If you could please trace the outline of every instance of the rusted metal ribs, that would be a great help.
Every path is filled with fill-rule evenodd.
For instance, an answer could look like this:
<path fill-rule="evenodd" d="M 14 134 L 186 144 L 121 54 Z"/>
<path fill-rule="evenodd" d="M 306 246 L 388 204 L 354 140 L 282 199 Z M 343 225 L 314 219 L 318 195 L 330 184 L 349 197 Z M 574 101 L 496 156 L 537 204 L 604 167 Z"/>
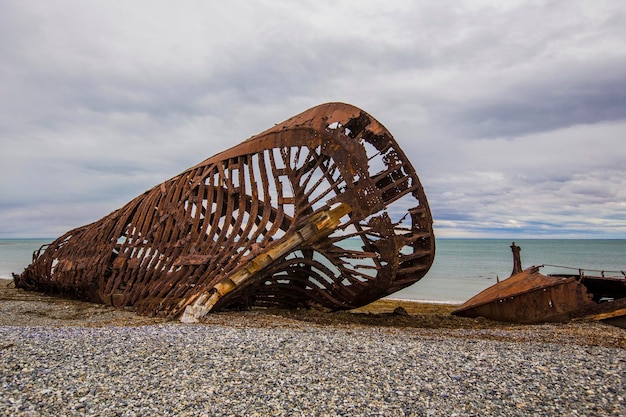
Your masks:
<path fill-rule="evenodd" d="M 425 275 L 433 262 L 435 250 L 431 212 L 416 172 L 389 132 L 369 114 L 348 104 L 327 103 L 308 110 L 202 162 L 135 198 L 123 207 L 95 222 L 70 231 L 34 253 L 32 264 L 14 278 L 17 287 L 63 294 L 84 300 L 134 308 L 140 314 L 182 317 L 183 321 L 196 321 L 210 311 L 257 306 L 303 307 L 335 310 L 359 307 L 415 283 Z"/>

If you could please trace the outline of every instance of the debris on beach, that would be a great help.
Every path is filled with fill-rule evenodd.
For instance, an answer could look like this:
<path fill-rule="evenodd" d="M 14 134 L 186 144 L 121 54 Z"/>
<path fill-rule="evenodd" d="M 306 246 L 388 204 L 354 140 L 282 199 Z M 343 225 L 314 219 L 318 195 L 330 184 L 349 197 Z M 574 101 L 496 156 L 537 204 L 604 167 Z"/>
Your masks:
<path fill-rule="evenodd" d="M 197 321 L 211 311 L 247 308 L 253 306 L 342 310 L 360 307 L 415 283 L 427 273 L 434 259 L 435 249 L 431 211 L 415 170 L 388 130 L 366 112 L 345 103 L 328 103 L 314 107 L 192 167 L 144 193 L 102 219 L 70 231 L 34 253 L 32 263 L 20 274 L 13 274 L 16 287 L 60 294 L 83 300 L 131 308 L 141 314 L 180 318 L 187 322 Z"/>
<path fill-rule="evenodd" d="M 553 265 L 545 265 L 535 266 L 522 270 L 521 265 L 520 248 L 513 243 L 511 247 L 513 254 L 513 270 L 512 275 L 479 293 L 454 310 L 452 314 L 464 317 L 482 317 L 493 320 L 516 323 L 564 322 L 577 318 L 588 318 L 598 320 L 621 327 L 626 327 L 626 274 L 622 271 L 597 271 L 599 275 L 588 275 L 586 270 Z M 557 267 L 563 269 L 571 269 L 576 272 L 544 275 L 538 271 L 544 266 Z"/>

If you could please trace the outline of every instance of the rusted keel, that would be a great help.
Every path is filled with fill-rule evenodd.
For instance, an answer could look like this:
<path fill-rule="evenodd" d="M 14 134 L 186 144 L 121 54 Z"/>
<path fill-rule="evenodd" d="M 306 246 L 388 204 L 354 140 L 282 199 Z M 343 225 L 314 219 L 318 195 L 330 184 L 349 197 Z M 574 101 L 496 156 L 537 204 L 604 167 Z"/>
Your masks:
<path fill-rule="evenodd" d="M 17 287 L 59 293 L 85 300 L 133 308 L 141 314 L 181 317 L 186 321 L 196 321 L 209 311 L 253 306 L 308 307 L 337 310 L 359 307 L 414 283 L 424 276 L 433 262 L 435 250 L 432 219 L 427 200 L 416 172 L 389 132 L 369 114 L 349 104 L 329 103 L 312 108 L 186 170 L 179 175 L 152 188 L 109 215 L 93 223 L 70 231 L 34 253 L 32 264 L 14 278 Z"/>

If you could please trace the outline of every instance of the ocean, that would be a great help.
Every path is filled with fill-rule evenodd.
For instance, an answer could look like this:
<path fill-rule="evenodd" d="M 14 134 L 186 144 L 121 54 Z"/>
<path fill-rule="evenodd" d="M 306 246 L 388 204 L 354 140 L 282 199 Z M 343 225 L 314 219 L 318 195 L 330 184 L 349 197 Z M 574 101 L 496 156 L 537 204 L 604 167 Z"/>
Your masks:
<path fill-rule="evenodd" d="M 418 282 L 394 294 L 390 298 L 459 304 L 463 302 L 484 289 L 496 283 L 496 278 L 504 279 L 510 275 L 513 265 L 510 247 L 512 240 L 498 239 L 438 239 L 435 262 L 426 276 Z M 526 268 L 535 265 L 553 265 L 585 269 L 587 275 L 598 275 L 600 270 L 617 272 L 609 275 L 622 275 L 618 271 L 626 271 L 626 239 L 599 239 L 595 240 L 555 239 L 520 239 L 514 241 L 521 249 L 522 266 Z M 44 244 L 51 242 L 55 239 L 0 239 L 0 278 L 11 278 L 11 272 L 20 273 L 31 261 L 33 252 Z M 567 271 L 561 268 L 547 266 L 541 269 L 544 274 Z"/>

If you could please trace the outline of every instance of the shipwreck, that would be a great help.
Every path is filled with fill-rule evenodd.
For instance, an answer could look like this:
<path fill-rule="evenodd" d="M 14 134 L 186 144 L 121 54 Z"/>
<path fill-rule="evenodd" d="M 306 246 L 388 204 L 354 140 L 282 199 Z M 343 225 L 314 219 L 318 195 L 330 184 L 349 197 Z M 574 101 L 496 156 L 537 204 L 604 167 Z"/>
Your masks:
<path fill-rule="evenodd" d="M 451 313 L 455 315 L 473 318 L 482 317 L 498 321 L 528 324 L 551 322 L 564 322 L 578 318 L 589 318 L 603 321 L 621 327 L 626 327 L 626 274 L 622 271 L 592 271 L 562 266 L 550 265 L 535 266 L 522 270 L 520 248 L 513 242 L 511 249 L 513 253 L 513 270 L 511 276 L 497 283 L 474 296 Z M 568 272 L 545 275 L 539 272 L 545 266 L 556 267 Z M 600 274 L 590 276 L 589 271 Z"/>
<path fill-rule="evenodd" d="M 432 218 L 424 190 L 413 167 L 388 130 L 368 113 L 346 103 L 328 103 L 309 109 L 202 162 L 143 193 L 119 209 L 93 223 L 71 230 L 33 253 L 33 262 L 20 274 L 13 274 L 16 287 L 60 294 L 87 301 L 129 307 L 141 314 L 175 317 L 187 322 L 195 322 L 211 311 L 266 306 L 336 310 L 356 308 L 393 293 L 422 279 L 433 263 L 435 252 Z"/>

